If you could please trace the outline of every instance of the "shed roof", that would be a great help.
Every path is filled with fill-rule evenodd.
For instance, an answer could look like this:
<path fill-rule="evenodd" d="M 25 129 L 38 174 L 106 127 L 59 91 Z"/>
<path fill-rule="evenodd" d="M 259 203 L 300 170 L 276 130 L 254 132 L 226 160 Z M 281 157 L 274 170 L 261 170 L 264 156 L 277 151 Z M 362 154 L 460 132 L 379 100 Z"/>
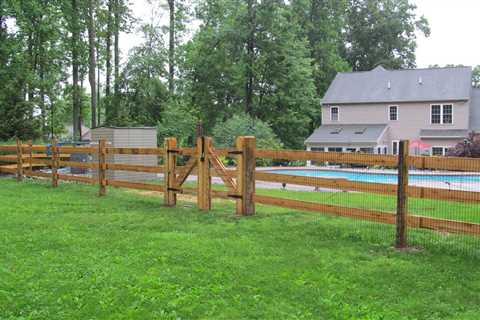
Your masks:
<path fill-rule="evenodd" d="M 306 144 L 319 143 L 377 143 L 386 130 L 387 126 L 386 124 L 338 124 L 334 125 L 328 124 L 330 125 L 323 125 L 316 129 L 309 138 L 305 141 Z"/>
<path fill-rule="evenodd" d="M 346 104 L 396 102 L 452 101 L 470 100 L 472 67 L 456 67 L 417 69 L 394 70 L 386 70 L 381 65 L 370 71 L 338 73 L 328 89 L 321 104 Z"/>

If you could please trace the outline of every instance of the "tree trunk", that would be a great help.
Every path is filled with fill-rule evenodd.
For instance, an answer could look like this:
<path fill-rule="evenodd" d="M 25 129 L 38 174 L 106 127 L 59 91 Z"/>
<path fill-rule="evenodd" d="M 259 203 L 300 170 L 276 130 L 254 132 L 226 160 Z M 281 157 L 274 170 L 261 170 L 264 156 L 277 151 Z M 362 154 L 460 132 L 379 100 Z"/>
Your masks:
<path fill-rule="evenodd" d="M 99 61 L 99 45 L 101 45 L 97 42 L 96 50 L 97 70 L 97 126 L 100 126 L 101 124 L 101 85 L 100 87 L 101 80 L 101 76 L 100 67 L 98 63 Z"/>
<path fill-rule="evenodd" d="M 40 87 L 40 102 L 39 102 L 41 113 L 41 125 L 42 139 L 46 140 L 48 135 L 48 129 L 46 123 L 47 115 L 46 113 L 45 100 L 45 49 L 46 43 L 43 42 L 43 38 L 40 41 L 39 67 Z"/>
<path fill-rule="evenodd" d="M 247 42 L 247 58 L 248 58 L 246 74 L 246 98 L 245 113 L 252 115 L 253 111 L 253 90 L 254 76 L 253 72 L 255 55 L 254 57 L 255 42 L 256 20 L 256 0 L 248 0 L 248 23 L 250 28 L 248 37 Z"/>
<path fill-rule="evenodd" d="M 73 141 L 81 141 L 81 127 L 80 112 L 81 104 L 80 100 L 79 79 L 79 52 L 78 45 L 79 47 L 80 34 L 78 16 L 78 6 L 76 0 L 72 0 L 72 31 L 71 46 L 72 54 L 72 82 L 73 88 L 72 92 L 73 112 Z"/>
<path fill-rule="evenodd" d="M 169 74 L 168 83 L 170 95 L 174 93 L 174 84 L 175 62 L 175 0 L 168 0 L 169 10 L 170 16 L 169 39 Z"/>
<path fill-rule="evenodd" d="M 88 15 L 88 28 L 89 50 L 89 79 L 91 94 L 91 128 L 95 128 L 97 125 L 96 120 L 97 122 L 97 112 L 96 73 L 96 42 L 95 17 L 94 18 L 96 5 L 94 0 L 89 0 Z"/>
<path fill-rule="evenodd" d="M 115 0 L 115 7 L 114 38 L 114 74 L 115 78 L 114 87 L 114 92 L 115 96 L 118 96 L 119 92 L 119 68 L 120 58 L 119 43 L 120 21 L 120 0 Z"/>
<path fill-rule="evenodd" d="M 119 75 L 120 53 L 119 44 L 120 20 L 120 0 L 115 0 L 114 19 L 114 77 L 115 75 L 114 84 L 114 94 L 113 105 L 109 106 L 112 108 L 113 116 L 113 121 L 117 121 L 118 114 L 119 108 L 120 80 Z"/>
<path fill-rule="evenodd" d="M 111 49 L 112 42 L 113 20 L 113 12 L 114 0 L 108 0 L 108 17 L 107 22 L 106 45 L 106 69 L 105 92 L 105 96 L 108 98 L 111 94 L 111 81 L 112 67 L 111 62 L 112 58 Z M 105 122 L 110 124 L 111 116 L 111 108 L 112 110 L 111 101 L 107 98 L 105 106 Z"/>

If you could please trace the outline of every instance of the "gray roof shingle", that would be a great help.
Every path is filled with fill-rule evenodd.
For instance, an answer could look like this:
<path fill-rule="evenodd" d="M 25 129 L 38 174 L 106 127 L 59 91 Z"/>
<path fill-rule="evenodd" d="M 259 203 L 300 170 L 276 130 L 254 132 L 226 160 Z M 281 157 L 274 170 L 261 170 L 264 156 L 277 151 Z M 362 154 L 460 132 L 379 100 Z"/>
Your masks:
<path fill-rule="evenodd" d="M 314 131 L 310 137 L 306 139 L 305 144 L 317 143 L 376 143 L 385 131 L 387 124 L 332 124 L 328 125 L 323 125 Z"/>
<path fill-rule="evenodd" d="M 440 68 L 393 70 L 387 70 L 380 66 L 370 71 L 362 72 L 356 72 L 338 73 L 326 93 L 322 100 L 322 104 L 331 104 L 399 102 L 451 101 L 457 100 L 466 100 L 470 99 L 471 87 L 471 75 L 472 71 L 471 67 L 456 67 Z"/>

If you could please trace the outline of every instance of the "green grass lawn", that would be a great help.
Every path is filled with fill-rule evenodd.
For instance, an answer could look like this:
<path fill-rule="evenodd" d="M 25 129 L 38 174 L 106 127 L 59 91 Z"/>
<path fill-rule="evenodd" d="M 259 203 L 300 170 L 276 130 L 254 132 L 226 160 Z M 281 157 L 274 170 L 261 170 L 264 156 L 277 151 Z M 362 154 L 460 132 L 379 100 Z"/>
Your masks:
<path fill-rule="evenodd" d="M 48 183 L 29 181 L 18 183 L 11 179 L 0 179 L 0 319 L 366 319 L 480 319 L 480 277 L 479 260 L 474 256 L 442 250 L 448 246 L 441 241 L 421 251 L 397 252 L 391 248 L 393 227 L 266 206 L 258 206 L 258 215 L 248 218 L 234 218 L 232 204 L 225 201 L 215 202 L 211 213 L 199 212 L 190 202 L 182 202 L 175 208 L 161 207 L 162 195 L 114 189 L 109 189 L 106 197 L 97 199 L 95 187 L 63 183 L 56 189 L 49 188 Z M 300 197 L 296 193 L 280 191 L 259 191 L 287 197 Z"/>

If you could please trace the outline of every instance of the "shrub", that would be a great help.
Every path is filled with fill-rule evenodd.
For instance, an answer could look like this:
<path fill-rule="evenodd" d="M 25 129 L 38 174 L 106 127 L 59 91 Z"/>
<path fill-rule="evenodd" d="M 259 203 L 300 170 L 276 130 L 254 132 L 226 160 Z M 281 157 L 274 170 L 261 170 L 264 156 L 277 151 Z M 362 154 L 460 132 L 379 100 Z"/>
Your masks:
<path fill-rule="evenodd" d="M 215 147 L 220 148 L 230 148 L 235 146 L 235 139 L 239 136 L 256 136 L 256 145 L 258 149 L 278 149 L 282 148 L 282 144 L 271 128 L 268 124 L 258 119 L 255 119 L 243 113 L 235 115 L 223 122 L 218 123 L 214 128 L 212 132 Z M 266 166 L 271 164 L 271 161 L 267 160 L 256 161 L 258 166 Z"/>
<path fill-rule="evenodd" d="M 197 122 L 197 118 L 189 112 L 187 107 L 176 103 L 170 103 L 161 114 L 162 120 L 157 124 L 158 140 L 159 145 L 162 146 L 166 137 L 176 137 L 179 146 L 188 146 L 194 144 L 195 130 Z"/>
<path fill-rule="evenodd" d="M 453 148 L 449 149 L 447 156 L 465 157 L 480 158 L 480 135 L 472 131 L 464 141 L 460 142 Z"/>

